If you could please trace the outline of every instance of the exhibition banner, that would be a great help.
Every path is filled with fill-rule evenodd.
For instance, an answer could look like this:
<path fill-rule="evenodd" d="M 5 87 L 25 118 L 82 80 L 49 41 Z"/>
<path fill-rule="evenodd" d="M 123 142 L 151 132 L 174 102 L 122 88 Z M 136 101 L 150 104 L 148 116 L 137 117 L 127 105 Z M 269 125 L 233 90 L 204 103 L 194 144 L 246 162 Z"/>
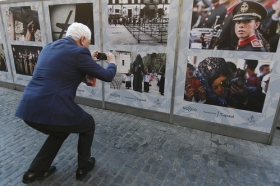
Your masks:
<path fill-rule="evenodd" d="M 115 55 L 118 66 L 117 70 L 117 74 L 112 83 L 105 84 L 105 101 L 134 107 L 144 109 L 166 113 L 170 113 L 171 99 L 172 90 L 176 40 L 177 34 L 177 25 L 179 4 L 178 0 L 167 0 L 163 1 L 102 1 L 102 12 L 106 12 L 106 14 L 102 14 L 104 42 L 104 52 L 112 51 Z"/>
<path fill-rule="evenodd" d="M 280 69 L 279 60 L 280 55 L 277 52 L 279 37 L 279 31 L 275 26 L 279 25 L 279 21 L 274 19 L 275 9 L 271 9 L 272 6 L 276 7 L 276 3 L 262 4 L 254 1 L 239 1 L 235 4 L 230 4 L 234 1 L 229 1 L 222 4 L 216 3 L 205 4 L 197 1 L 193 1 L 193 6 L 189 6 L 185 1 L 183 5 L 179 51 L 176 82 L 176 89 L 174 107 L 174 115 L 183 116 L 216 123 L 270 133 L 278 106 L 279 94 L 280 88 L 277 84 Z"/>
<path fill-rule="evenodd" d="M 5 29 L 6 37 L 9 55 L 9 59 L 11 62 L 11 70 L 14 79 L 14 83 L 17 84 L 26 86 L 31 78 L 33 72 L 36 66 L 37 59 L 43 46 L 47 45 L 46 44 L 44 17 L 42 6 L 42 2 L 23 2 L 21 3 L 15 3 L 5 4 L 1 5 L 1 11 L 3 19 L 3 25 Z"/>
<path fill-rule="evenodd" d="M 2 20 L 2 16 L 0 14 L 0 22 L 1 20 L 0 27 L 0 62 L 0 81 L 5 82 L 13 83 L 13 77 L 12 77 L 10 61 L 8 57 L 8 54 L 6 40 L 5 32 L 3 30 Z"/>

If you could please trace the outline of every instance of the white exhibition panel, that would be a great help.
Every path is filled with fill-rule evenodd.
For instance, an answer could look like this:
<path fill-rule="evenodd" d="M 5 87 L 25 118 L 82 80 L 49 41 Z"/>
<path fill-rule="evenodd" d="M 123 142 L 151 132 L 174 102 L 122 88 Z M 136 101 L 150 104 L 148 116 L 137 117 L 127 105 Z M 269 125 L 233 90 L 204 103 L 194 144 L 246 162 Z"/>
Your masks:
<path fill-rule="evenodd" d="M 9 58 L 6 40 L 5 31 L 3 31 L 4 28 L 2 24 L 2 17 L 0 14 L 0 23 L 1 21 L 0 28 L 0 61 L 0 81 L 4 82 L 13 83 L 13 78 L 12 73 L 11 66 Z"/>
<path fill-rule="evenodd" d="M 164 90 L 163 95 L 159 92 L 159 88 L 156 84 L 156 74 L 154 75 L 149 92 L 144 92 L 142 87 L 142 93 L 133 90 L 133 85 L 132 85 L 130 89 L 126 89 L 123 84 L 116 88 L 113 84 L 107 83 L 105 85 L 105 101 L 137 108 L 166 113 L 170 113 L 173 76 L 177 30 L 177 25 L 179 4 L 179 0 L 173 0 L 157 5 L 160 8 L 164 9 L 165 14 L 161 20 L 158 16 L 156 20 L 152 18 L 149 22 L 145 21 L 145 26 L 143 18 L 140 19 L 139 10 L 144 9 L 145 5 L 140 3 L 131 5 L 119 4 L 109 4 L 108 1 L 102 1 L 102 16 L 103 24 L 104 52 L 112 51 L 116 55 L 118 66 L 117 73 L 118 73 L 117 77 L 120 77 L 126 73 L 130 66 L 129 64 L 123 65 L 121 57 L 125 61 L 125 56 L 126 54 L 131 57 L 130 63 L 135 61 L 136 56 L 140 54 L 144 61 L 148 61 L 152 54 L 156 55 L 154 65 L 159 65 L 154 69 L 154 72 L 158 72 L 160 68 L 157 67 L 166 65 L 165 74 Z M 116 23 L 107 16 L 115 9 L 120 9 L 125 14 L 131 14 L 132 17 L 138 18 L 138 21 L 126 19 L 124 24 Z M 165 28 L 167 32 L 164 36 L 162 32 Z M 167 42 L 162 39 L 166 36 Z M 122 64 L 126 69 L 121 68 Z M 148 37 L 150 33 L 153 37 Z M 143 33 L 145 29 L 146 34 Z"/>
<path fill-rule="evenodd" d="M 180 40 L 179 47 L 179 52 L 176 82 L 176 89 L 174 107 L 174 115 L 182 116 L 187 118 L 191 118 L 213 122 L 230 126 L 238 127 L 267 133 L 271 132 L 278 105 L 280 88 L 279 84 L 280 74 L 280 66 L 279 62 L 280 54 L 278 50 L 276 53 L 270 52 L 256 52 L 225 50 L 191 49 L 189 45 L 191 25 L 192 7 L 187 1 L 183 1 L 183 5 Z M 192 64 L 192 61 L 197 61 L 195 65 L 196 69 L 200 62 L 209 57 L 218 58 L 222 58 L 226 61 L 234 61 L 238 68 L 243 68 L 244 64 L 244 60 L 248 59 L 253 60 L 258 60 L 258 66 L 255 71 L 256 73 L 260 70 L 258 68 L 260 64 L 269 64 L 271 69 L 269 86 L 265 97 L 262 112 L 255 112 L 248 110 L 237 109 L 195 102 L 196 101 L 188 101 L 184 100 L 184 96 L 186 72 L 188 62 Z"/>
<path fill-rule="evenodd" d="M 23 2 L 19 3 L 1 4 L 1 11 L 3 20 L 3 24 L 5 29 L 7 43 L 11 64 L 14 81 L 15 84 L 26 86 L 31 78 L 32 72 L 36 65 L 38 55 L 42 48 L 46 43 L 45 30 L 44 15 L 42 7 L 42 2 Z M 23 32 L 23 27 L 28 24 L 17 21 L 17 16 L 22 15 L 18 12 L 23 12 L 25 11 L 29 11 L 28 15 L 36 17 L 38 22 L 36 24 L 37 28 L 34 34 L 34 40 L 26 39 L 26 38 Z M 11 14 L 13 14 L 14 24 L 12 23 Z M 13 30 L 15 34 L 13 37 Z M 30 60 L 25 60 L 28 58 Z M 24 20 L 28 21 L 29 19 Z M 14 11 L 11 10 L 14 9 Z"/>

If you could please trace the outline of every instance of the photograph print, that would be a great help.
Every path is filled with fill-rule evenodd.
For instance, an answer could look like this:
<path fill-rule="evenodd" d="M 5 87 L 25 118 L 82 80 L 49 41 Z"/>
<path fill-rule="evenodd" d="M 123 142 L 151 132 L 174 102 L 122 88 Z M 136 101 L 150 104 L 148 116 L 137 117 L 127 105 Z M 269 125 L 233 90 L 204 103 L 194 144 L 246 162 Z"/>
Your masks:
<path fill-rule="evenodd" d="M 41 41 L 41 33 L 39 21 L 38 10 L 36 6 L 20 6 L 18 7 L 10 7 L 6 8 L 6 12 L 7 24 L 9 35 L 10 40 L 23 41 Z"/>
<path fill-rule="evenodd" d="M 6 60 L 4 51 L 3 44 L 0 43 L 0 71 L 8 72 L 8 68 Z"/>
<path fill-rule="evenodd" d="M 280 2 L 277 0 L 265 0 L 253 1 L 243 0 L 245 1 L 237 0 L 220 1 L 214 0 L 207 1 L 197 0 L 193 0 L 193 6 L 189 48 L 194 49 L 208 49 L 245 51 L 256 52 L 276 52 L 279 40 L 280 29 L 279 25 L 280 11 Z"/>
<path fill-rule="evenodd" d="M 107 33 L 109 37 L 109 43 L 117 45 L 149 45 L 154 46 L 161 45 L 166 46 L 167 44 L 168 32 L 169 16 L 170 0 L 108 0 L 108 24 Z"/>
<path fill-rule="evenodd" d="M 87 75 L 86 75 L 83 80 L 81 84 L 85 86 L 96 87 L 97 85 L 97 79 L 91 76 Z"/>
<path fill-rule="evenodd" d="M 53 41 L 63 38 L 65 36 L 68 26 L 69 26 L 74 22 L 78 22 L 88 26 L 92 33 L 91 38 L 91 45 L 94 45 L 94 28 L 93 7 L 93 3 L 81 3 L 77 4 L 65 4 L 53 5 L 49 5 L 49 9 L 51 26 L 52 37 Z"/>
<path fill-rule="evenodd" d="M 42 47 L 33 46 L 15 45 L 10 45 L 12 46 L 12 50 L 14 61 L 16 72 L 18 74 L 32 76 L 33 73 L 36 66 L 39 55 L 42 49 Z"/>
<path fill-rule="evenodd" d="M 184 94 L 184 100 L 186 101 L 231 108 L 252 111 L 261 113 L 263 108 L 264 103 L 270 80 L 270 73 L 274 62 L 269 61 L 246 59 L 239 59 L 221 58 L 213 57 L 201 58 L 197 56 L 189 56 L 186 70 Z"/>
<path fill-rule="evenodd" d="M 110 89 L 117 89 L 129 91 L 134 91 L 149 94 L 164 95 L 165 76 L 166 60 L 166 53 L 154 53 L 142 55 L 134 52 L 126 51 L 111 51 L 116 56 L 117 68 L 117 72 L 115 77 L 110 84 Z"/>

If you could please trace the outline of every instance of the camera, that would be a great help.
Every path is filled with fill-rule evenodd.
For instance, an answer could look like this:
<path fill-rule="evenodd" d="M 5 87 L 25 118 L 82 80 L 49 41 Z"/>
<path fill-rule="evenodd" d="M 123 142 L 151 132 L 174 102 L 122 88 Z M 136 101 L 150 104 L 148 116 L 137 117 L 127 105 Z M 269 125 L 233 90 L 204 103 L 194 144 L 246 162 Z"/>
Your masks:
<path fill-rule="evenodd" d="M 234 84 L 241 88 L 242 88 L 244 87 L 246 82 L 245 78 L 241 77 L 235 77 L 237 78 L 229 79 L 225 79 L 225 80 L 220 82 L 220 84 L 224 87 L 229 88 Z"/>
<path fill-rule="evenodd" d="M 239 68 L 238 68 L 236 72 L 236 76 L 235 74 L 236 77 L 240 77 L 244 78 L 246 74 L 247 73 L 243 70 Z"/>
<path fill-rule="evenodd" d="M 232 94 L 230 93 L 228 94 L 226 99 L 229 106 L 235 108 L 240 108 L 242 103 L 243 102 L 245 101 L 247 97 L 247 93 L 244 88 L 245 88 L 246 81 L 244 77 L 236 77 L 232 79 L 227 79 L 225 80 L 220 83 L 222 86 L 227 88 L 230 89 L 232 85 L 236 85 L 244 90 L 244 93 L 242 94 Z"/>
<path fill-rule="evenodd" d="M 107 60 L 107 55 L 104 53 L 98 53 L 97 58 L 97 59 L 102 60 Z"/>

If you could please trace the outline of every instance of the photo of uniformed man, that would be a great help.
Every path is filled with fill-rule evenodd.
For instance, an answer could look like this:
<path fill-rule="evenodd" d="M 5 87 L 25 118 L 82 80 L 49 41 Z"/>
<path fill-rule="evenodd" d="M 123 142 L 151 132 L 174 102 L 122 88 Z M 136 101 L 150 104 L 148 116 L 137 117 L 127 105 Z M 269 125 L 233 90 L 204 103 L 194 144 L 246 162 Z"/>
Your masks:
<path fill-rule="evenodd" d="M 236 50 L 249 51 L 269 52 L 270 48 L 269 45 L 258 29 L 259 28 L 261 23 L 260 22 L 262 18 L 266 17 L 267 13 L 266 9 L 260 4 L 259 3 L 247 1 L 248 2 L 242 2 L 235 6 L 233 10 L 233 21 L 235 21 L 235 33 L 237 36 L 239 40 L 238 39 L 238 44 Z"/>
<path fill-rule="evenodd" d="M 220 1 L 212 0 L 194 0 L 190 37 L 190 43 L 189 47 L 192 49 L 206 49 L 231 50 L 261 52 L 276 52 L 278 44 L 280 31 L 279 19 L 280 17 L 280 4 L 278 0 L 262 0 L 256 1 L 226 0 Z"/>

